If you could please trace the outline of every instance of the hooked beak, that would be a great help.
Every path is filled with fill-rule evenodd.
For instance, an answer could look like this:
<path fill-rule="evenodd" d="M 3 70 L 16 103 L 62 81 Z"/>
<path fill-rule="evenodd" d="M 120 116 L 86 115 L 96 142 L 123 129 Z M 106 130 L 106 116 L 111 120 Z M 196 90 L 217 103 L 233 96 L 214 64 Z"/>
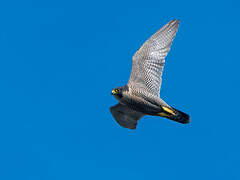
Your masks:
<path fill-rule="evenodd" d="M 115 95 L 116 94 L 115 90 L 112 90 L 111 95 Z"/>

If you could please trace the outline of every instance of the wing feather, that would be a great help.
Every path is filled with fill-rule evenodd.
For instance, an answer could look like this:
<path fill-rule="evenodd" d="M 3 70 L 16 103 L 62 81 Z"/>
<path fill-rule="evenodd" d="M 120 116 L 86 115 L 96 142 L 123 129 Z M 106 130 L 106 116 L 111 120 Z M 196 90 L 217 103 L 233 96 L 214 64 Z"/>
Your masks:
<path fill-rule="evenodd" d="M 134 55 L 132 61 L 132 69 L 130 78 L 127 84 L 132 87 L 136 86 L 137 88 L 140 85 L 154 95 L 160 96 L 160 90 L 162 79 L 162 72 L 164 67 L 165 59 L 170 49 L 170 47 L 178 29 L 179 25 L 179 20 L 172 20 L 153 35 L 148 39 Z"/>
<path fill-rule="evenodd" d="M 126 106 L 119 103 L 116 105 L 111 107 L 110 110 L 113 116 L 120 126 L 131 129 L 136 129 L 137 123 L 137 122 L 140 118 L 144 116 L 144 114 L 140 112 L 135 111 L 131 109 Z"/>

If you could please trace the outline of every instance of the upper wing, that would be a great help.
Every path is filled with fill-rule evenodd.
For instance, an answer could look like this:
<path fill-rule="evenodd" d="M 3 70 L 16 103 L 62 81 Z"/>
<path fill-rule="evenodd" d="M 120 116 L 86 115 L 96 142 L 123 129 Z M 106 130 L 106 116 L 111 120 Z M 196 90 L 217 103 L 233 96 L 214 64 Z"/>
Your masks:
<path fill-rule="evenodd" d="M 118 123 L 123 127 L 131 129 L 136 129 L 137 123 L 137 122 L 140 118 L 144 116 L 144 114 L 140 112 L 135 111 L 131 109 L 126 106 L 119 103 L 116 105 L 111 107 L 110 110 L 113 116 Z"/>
<path fill-rule="evenodd" d="M 132 69 L 130 78 L 127 85 L 146 88 L 148 91 L 157 96 L 160 94 L 160 89 L 162 78 L 161 78 L 164 65 L 165 59 L 170 49 L 170 47 L 178 29 L 179 25 L 179 20 L 172 20 L 153 35 L 149 38 L 135 54 L 132 60 Z"/>

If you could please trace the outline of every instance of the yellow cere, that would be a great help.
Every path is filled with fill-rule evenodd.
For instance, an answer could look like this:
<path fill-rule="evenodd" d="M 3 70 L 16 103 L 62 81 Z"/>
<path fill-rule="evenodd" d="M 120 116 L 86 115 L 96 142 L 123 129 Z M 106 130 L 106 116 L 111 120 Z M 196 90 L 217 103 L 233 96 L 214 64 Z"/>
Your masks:
<path fill-rule="evenodd" d="M 166 107 L 162 106 L 162 107 L 164 110 L 165 111 L 173 115 L 175 115 L 175 113 L 173 112 L 174 111 Z"/>

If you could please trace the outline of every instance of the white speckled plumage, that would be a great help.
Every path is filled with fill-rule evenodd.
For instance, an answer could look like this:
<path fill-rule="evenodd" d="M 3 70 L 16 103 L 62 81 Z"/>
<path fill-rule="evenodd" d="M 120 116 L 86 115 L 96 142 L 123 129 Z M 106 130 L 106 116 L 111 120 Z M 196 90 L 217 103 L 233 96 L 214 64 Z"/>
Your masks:
<path fill-rule="evenodd" d="M 141 88 L 146 88 L 150 93 L 160 97 L 160 90 L 162 79 L 162 72 L 164 67 L 165 59 L 170 49 L 170 47 L 178 29 L 179 25 L 179 20 L 173 20 L 167 24 L 146 41 L 138 51 L 134 54 L 132 61 L 132 70 L 130 78 L 128 82 L 128 86 L 135 89 L 139 88 L 139 84 L 141 84 Z"/>

